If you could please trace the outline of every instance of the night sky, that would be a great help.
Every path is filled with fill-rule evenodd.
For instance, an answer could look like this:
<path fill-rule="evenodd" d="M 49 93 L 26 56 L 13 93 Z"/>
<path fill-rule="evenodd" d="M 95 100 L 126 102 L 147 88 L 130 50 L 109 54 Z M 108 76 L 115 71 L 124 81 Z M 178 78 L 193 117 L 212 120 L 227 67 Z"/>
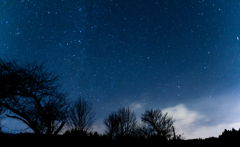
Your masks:
<path fill-rule="evenodd" d="M 217 137 L 226 129 L 240 129 L 240 42 L 240 1 L 235 0 L 103 0 L 0 0 L 0 59 L 17 59 L 22 62 L 31 62 L 37 60 L 41 62 L 45 62 L 49 70 L 61 75 L 61 82 L 64 91 L 69 92 L 68 99 L 75 100 L 81 96 L 92 102 L 97 113 L 94 125 L 96 132 L 104 133 L 103 118 L 121 106 L 130 106 L 140 121 L 140 115 L 146 109 L 160 109 L 167 113 L 175 119 L 176 130 L 187 139 L 196 138 Z M 4 131 L 14 133 L 26 127 L 21 122 L 10 119 L 3 119 Z"/>

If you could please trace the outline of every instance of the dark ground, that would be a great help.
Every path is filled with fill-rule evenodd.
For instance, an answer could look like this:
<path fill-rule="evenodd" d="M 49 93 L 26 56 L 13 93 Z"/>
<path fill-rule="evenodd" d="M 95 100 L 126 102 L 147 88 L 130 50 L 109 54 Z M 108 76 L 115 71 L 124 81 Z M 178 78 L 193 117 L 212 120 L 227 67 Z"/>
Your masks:
<path fill-rule="evenodd" d="M 77 146 L 94 146 L 105 147 L 112 146 L 110 147 L 119 146 L 124 146 L 122 147 L 131 146 L 135 147 L 144 146 L 148 147 L 155 146 L 153 147 L 168 146 L 221 146 L 226 143 L 228 146 L 231 144 L 237 145 L 240 138 L 227 139 L 220 138 L 222 137 L 218 138 L 196 139 L 188 140 L 162 141 L 157 139 L 151 140 L 129 139 L 125 139 L 117 140 L 113 141 L 108 138 L 99 136 L 93 136 L 89 137 L 85 136 L 73 136 L 69 135 L 69 136 L 64 135 L 50 136 L 45 135 L 27 134 L 18 134 L 13 136 L 9 136 L 3 133 L 0 137 L 1 144 L 5 146 L 17 146 L 21 145 L 26 146 Z"/>

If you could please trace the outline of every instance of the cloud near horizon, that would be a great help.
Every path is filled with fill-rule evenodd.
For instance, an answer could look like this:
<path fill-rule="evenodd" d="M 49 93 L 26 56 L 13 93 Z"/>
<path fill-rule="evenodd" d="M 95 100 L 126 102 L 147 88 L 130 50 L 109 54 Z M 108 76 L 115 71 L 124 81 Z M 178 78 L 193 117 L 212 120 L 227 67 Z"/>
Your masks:
<path fill-rule="evenodd" d="M 203 138 L 201 139 L 212 137 L 219 137 L 224 130 L 225 129 L 230 130 L 234 127 L 237 131 L 238 130 L 240 125 L 240 122 L 226 123 L 222 123 L 215 125 L 209 125 L 205 122 L 209 122 L 212 120 L 197 111 L 195 111 L 188 109 L 184 104 L 180 104 L 172 107 L 168 107 L 162 110 L 163 113 L 168 113 L 168 117 L 169 116 L 173 117 L 174 121 L 175 130 L 177 134 L 182 134 L 185 139 Z M 138 117 L 138 119 L 140 123 L 140 119 L 139 116 L 144 112 L 145 108 L 146 105 L 144 105 L 140 103 L 135 102 L 130 105 L 131 110 L 135 112 Z M 94 125 L 94 130 L 100 133 L 100 134 L 104 132 L 105 126 L 104 125 L 100 123 L 102 121 L 99 121 L 98 125 Z"/>
<path fill-rule="evenodd" d="M 240 124 L 240 122 L 230 123 L 229 124 L 225 123 L 221 123 L 217 125 L 213 126 L 214 125 L 205 125 L 202 123 L 200 122 L 204 122 L 211 121 L 204 116 L 199 113 L 200 112 L 190 110 L 186 108 L 186 106 L 182 104 L 180 104 L 173 107 L 169 107 L 162 110 L 162 112 L 166 113 L 167 112 L 169 116 L 173 116 L 174 121 L 175 119 L 174 125 L 178 134 L 183 134 L 183 135 L 186 139 L 203 138 L 201 139 L 212 137 L 219 137 L 225 129 L 230 130 L 233 128 L 237 129 L 238 131 Z"/>

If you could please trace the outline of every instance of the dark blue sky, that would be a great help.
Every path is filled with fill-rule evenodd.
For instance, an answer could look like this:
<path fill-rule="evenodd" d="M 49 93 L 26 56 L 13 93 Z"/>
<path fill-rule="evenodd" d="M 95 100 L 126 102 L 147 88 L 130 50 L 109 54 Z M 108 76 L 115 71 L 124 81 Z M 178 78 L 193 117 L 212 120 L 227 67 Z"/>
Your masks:
<path fill-rule="evenodd" d="M 88 100 L 93 102 L 97 112 L 95 130 L 101 132 L 105 129 L 102 123 L 104 117 L 121 106 L 130 106 L 138 116 L 147 108 L 158 108 L 169 112 L 175 118 L 179 133 L 183 133 L 186 138 L 218 136 L 226 128 L 240 128 L 239 112 L 240 60 L 239 38 L 240 34 L 240 2 L 236 0 L 154 0 L 78 0 L 74 1 L 60 0 L 1 0 L 0 5 L 0 58 L 18 59 L 22 61 L 31 62 L 35 60 L 47 61 L 46 65 L 51 70 L 61 75 L 61 82 L 64 90 L 70 93 L 68 98 L 77 99 L 81 94 Z M 9 129 L 20 128 L 20 124 L 7 119 L 1 122 L 6 125 L 5 131 L 14 131 Z"/>

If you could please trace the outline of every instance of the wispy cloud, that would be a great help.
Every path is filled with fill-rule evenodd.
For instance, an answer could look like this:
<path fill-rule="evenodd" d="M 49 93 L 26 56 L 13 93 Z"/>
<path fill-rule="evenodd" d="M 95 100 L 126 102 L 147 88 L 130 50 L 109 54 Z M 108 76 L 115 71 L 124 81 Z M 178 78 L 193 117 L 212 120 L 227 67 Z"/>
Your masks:
<path fill-rule="evenodd" d="M 164 113 L 168 113 L 169 116 L 173 116 L 173 119 L 177 120 L 175 121 L 176 125 L 183 126 L 191 125 L 199 119 L 203 118 L 203 116 L 198 113 L 199 112 L 189 110 L 184 106 L 186 105 L 181 104 L 179 105 L 178 105 L 174 107 L 169 107 L 162 110 Z"/>
<path fill-rule="evenodd" d="M 143 105 L 141 103 L 137 103 L 135 102 L 130 105 L 130 109 L 135 111 L 141 108 L 142 108 Z"/>

